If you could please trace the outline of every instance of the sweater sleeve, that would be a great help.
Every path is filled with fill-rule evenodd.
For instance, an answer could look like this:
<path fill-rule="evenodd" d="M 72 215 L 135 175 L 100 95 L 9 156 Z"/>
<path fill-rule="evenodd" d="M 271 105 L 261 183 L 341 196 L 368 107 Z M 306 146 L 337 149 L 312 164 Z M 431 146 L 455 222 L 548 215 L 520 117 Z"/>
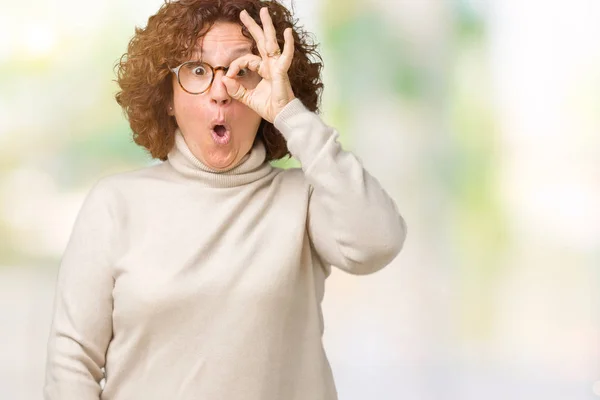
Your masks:
<path fill-rule="evenodd" d="M 44 400 L 98 400 L 101 392 L 100 382 L 103 377 L 106 351 L 112 335 L 112 299 L 113 279 L 111 271 L 111 251 L 113 247 L 115 217 L 111 205 L 109 191 L 99 181 L 89 192 L 78 214 L 60 264 L 54 301 L 54 313 L 47 348 L 46 373 L 44 391 Z"/>
<path fill-rule="evenodd" d="M 307 109 L 299 99 L 294 99 L 275 118 L 274 125 L 286 139 L 289 151 L 300 161 L 304 175 L 311 187 L 311 194 L 309 202 L 308 232 L 314 247 L 324 261 L 352 274 L 369 274 L 379 270 L 391 262 L 401 250 L 406 236 L 406 225 L 393 200 L 384 190 L 376 179 L 365 170 L 355 155 L 348 151 L 344 151 L 338 141 L 339 133 L 334 129 L 326 125 L 317 114 Z"/>

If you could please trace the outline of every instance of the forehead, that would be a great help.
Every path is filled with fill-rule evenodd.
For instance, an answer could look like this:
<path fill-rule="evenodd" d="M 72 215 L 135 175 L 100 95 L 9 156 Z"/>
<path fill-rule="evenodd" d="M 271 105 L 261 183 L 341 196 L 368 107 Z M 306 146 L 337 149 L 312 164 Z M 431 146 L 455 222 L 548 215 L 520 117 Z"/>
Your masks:
<path fill-rule="evenodd" d="M 253 41 L 242 34 L 241 25 L 229 22 L 216 22 L 205 35 L 198 39 L 195 53 L 199 55 L 201 51 L 202 57 L 210 57 L 234 55 L 239 55 L 251 52 Z"/>

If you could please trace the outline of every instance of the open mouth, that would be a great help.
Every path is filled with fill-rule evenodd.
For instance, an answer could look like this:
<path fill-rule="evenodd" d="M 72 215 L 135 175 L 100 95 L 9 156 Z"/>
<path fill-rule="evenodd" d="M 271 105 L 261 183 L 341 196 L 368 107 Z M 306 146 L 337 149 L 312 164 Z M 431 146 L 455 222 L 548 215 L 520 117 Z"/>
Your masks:
<path fill-rule="evenodd" d="M 217 136 L 222 137 L 224 137 L 226 133 L 226 129 L 225 126 L 221 125 L 216 125 L 213 129 L 217 135 Z"/>
<path fill-rule="evenodd" d="M 214 140 L 219 144 L 227 144 L 230 140 L 231 135 L 230 134 L 229 130 L 223 125 L 215 125 L 212 129 L 212 135 Z"/>

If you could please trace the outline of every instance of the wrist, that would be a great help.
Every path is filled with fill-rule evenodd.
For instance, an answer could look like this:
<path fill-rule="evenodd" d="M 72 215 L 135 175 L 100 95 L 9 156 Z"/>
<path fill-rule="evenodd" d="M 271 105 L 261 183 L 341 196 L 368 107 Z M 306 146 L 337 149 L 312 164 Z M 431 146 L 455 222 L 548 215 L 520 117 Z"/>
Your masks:
<path fill-rule="evenodd" d="M 278 107 L 274 112 L 270 121 L 271 123 L 275 124 L 275 121 L 282 111 L 288 107 L 290 103 L 292 103 L 296 98 L 293 94 L 284 101 L 277 103 Z"/>
<path fill-rule="evenodd" d="M 288 102 L 285 106 L 281 108 L 274 118 L 273 124 L 285 137 L 295 124 L 294 119 L 295 116 L 308 112 L 310 112 L 304 105 L 300 99 L 295 97 Z"/>

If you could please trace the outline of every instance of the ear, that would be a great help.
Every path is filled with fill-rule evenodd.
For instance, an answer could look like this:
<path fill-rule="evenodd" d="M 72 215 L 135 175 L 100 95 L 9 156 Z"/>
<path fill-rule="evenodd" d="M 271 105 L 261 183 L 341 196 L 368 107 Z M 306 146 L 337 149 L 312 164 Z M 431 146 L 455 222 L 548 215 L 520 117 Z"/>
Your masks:
<path fill-rule="evenodd" d="M 167 106 L 167 112 L 169 116 L 174 116 L 174 109 L 172 103 Z"/>

